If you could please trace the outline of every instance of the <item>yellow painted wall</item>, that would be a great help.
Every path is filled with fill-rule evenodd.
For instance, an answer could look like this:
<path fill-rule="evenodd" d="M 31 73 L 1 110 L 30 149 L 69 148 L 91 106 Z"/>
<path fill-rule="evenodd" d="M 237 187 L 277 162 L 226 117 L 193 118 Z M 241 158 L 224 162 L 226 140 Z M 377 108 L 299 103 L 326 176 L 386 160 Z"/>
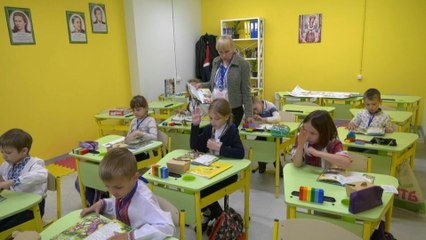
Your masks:
<path fill-rule="evenodd" d="M 30 133 L 34 140 L 31 154 L 46 159 L 68 152 L 78 145 L 79 140 L 93 140 L 97 138 L 96 126 L 93 115 L 108 107 L 127 106 L 131 97 L 126 36 L 123 5 L 122 1 L 112 0 L 102 0 L 89 2 L 105 3 L 108 27 L 108 34 L 95 34 L 91 32 L 88 1 L 76 0 L 23 0 L 19 1 L 4 0 L 0 1 L 0 107 L 1 111 L 0 124 L 0 134 L 11 128 L 22 128 Z M 17 7 L 23 7 L 31 9 L 32 20 L 35 34 L 36 44 L 19 46 L 10 44 L 5 17 L 4 6 Z M 86 19 L 88 44 L 70 44 L 68 36 L 65 10 L 84 12 Z"/>
<path fill-rule="evenodd" d="M 384 94 L 396 93 L 420 96 L 426 100 L 426 93 L 424 85 L 426 78 L 426 61 L 422 60 L 426 55 L 426 28 L 421 27 L 426 21 L 426 1 L 422 0 L 316 0 L 266 0 L 262 1 L 252 0 L 236 0 L 232 1 L 220 0 L 202 0 L 202 33 L 208 32 L 220 36 L 220 19 L 226 19 L 252 17 L 259 16 L 265 18 L 265 98 L 273 100 L 275 91 L 292 89 L 297 85 L 309 90 L 351 91 L 362 92 L 371 87 L 376 87 Z M 298 31 L 299 15 L 323 13 L 322 43 L 312 44 L 298 44 Z M 364 77 L 361 82 L 356 78 L 360 72 Z M 364 15 L 366 9 L 365 31 L 363 31 Z M 364 51 L 361 52 L 364 32 Z M 423 100 L 420 109 L 423 110 Z M 419 116 L 423 116 L 422 111 Z"/>

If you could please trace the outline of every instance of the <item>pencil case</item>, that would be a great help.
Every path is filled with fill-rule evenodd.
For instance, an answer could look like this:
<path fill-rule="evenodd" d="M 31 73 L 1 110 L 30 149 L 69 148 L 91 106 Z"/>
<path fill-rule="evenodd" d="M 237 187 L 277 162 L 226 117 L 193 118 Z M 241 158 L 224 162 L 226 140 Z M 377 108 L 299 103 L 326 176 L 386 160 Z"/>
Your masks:
<path fill-rule="evenodd" d="M 350 195 L 349 212 L 354 213 L 354 214 L 368 210 L 374 208 L 383 204 L 382 199 L 383 189 L 379 186 L 374 186 L 367 188 L 357 191 L 351 193 Z"/>

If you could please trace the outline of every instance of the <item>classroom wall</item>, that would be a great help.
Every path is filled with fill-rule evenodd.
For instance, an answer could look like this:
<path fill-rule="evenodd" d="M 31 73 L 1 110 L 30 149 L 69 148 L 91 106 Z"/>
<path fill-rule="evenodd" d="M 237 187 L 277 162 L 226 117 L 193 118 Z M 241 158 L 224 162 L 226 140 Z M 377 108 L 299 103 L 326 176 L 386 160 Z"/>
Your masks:
<path fill-rule="evenodd" d="M 422 118 L 423 104 L 426 94 L 424 90 L 424 83 L 426 79 L 426 61 L 422 60 L 426 53 L 426 28 L 420 27 L 426 20 L 426 1 L 420 0 L 345 0 L 302 0 L 298 1 L 288 0 L 236 0 L 232 1 L 220 0 L 213 1 L 202 0 L 202 32 L 208 32 L 220 36 L 220 19 L 227 19 L 259 16 L 265 18 L 265 98 L 274 101 L 274 91 L 291 90 L 297 85 L 308 90 L 351 91 L 362 92 L 371 87 L 375 87 L 385 94 L 395 93 L 421 96 L 423 100 L 420 109 L 419 117 Z M 298 44 L 298 33 L 299 15 L 322 13 L 322 43 Z M 363 74 L 363 80 L 357 80 L 357 74 Z"/>
<path fill-rule="evenodd" d="M 68 152 L 73 148 L 77 147 L 80 140 L 93 140 L 97 138 L 96 124 L 93 116 L 102 110 L 110 107 L 127 106 L 131 97 L 130 89 L 129 70 L 123 5 L 122 1 L 110 0 L 98 0 L 93 2 L 105 4 L 108 27 L 108 34 L 93 34 L 90 27 L 89 1 L 75 0 L 71 1 L 63 0 L 23 0 L 19 1 L 3 0 L 0 3 L 0 105 L 1 112 L 0 123 L 0 134 L 12 128 L 22 128 L 28 131 L 34 138 L 31 154 L 46 159 Z M 36 45 L 10 45 L 4 9 L 5 6 L 30 8 L 36 41 Z M 65 10 L 84 12 L 88 43 L 84 44 L 70 44 L 67 30 Z"/>

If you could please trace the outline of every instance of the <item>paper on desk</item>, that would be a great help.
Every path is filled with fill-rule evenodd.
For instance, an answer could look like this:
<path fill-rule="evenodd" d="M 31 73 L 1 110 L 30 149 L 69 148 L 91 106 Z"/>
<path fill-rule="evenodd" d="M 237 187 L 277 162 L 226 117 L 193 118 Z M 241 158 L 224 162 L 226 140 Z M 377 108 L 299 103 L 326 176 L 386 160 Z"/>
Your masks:
<path fill-rule="evenodd" d="M 380 186 L 384 191 L 385 192 L 389 192 L 391 193 L 398 194 L 398 192 L 397 188 L 391 185 L 382 185 Z"/>
<path fill-rule="evenodd" d="M 122 137 L 118 139 L 104 144 L 101 146 L 106 147 L 107 147 L 120 142 L 124 142 L 125 138 L 126 137 Z"/>

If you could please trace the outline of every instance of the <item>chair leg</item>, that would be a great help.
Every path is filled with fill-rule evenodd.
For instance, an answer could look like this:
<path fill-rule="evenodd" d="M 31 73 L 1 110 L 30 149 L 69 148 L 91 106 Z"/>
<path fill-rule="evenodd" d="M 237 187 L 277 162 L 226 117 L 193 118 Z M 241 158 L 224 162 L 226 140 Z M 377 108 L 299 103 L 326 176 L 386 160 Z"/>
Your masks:
<path fill-rule="evenodd" d="M 180 234 L 179 238 L 180 240 L 184 240 L 185 238 L 185 210 L 181 209 L 183 210 L 180 210 L 179 215 Z"/>
<path fill-rule="evenodd" d="M 273 235 L 273 240 L 278 240 L 279 238 L 279 221 L 278 219 L 274 219 Z"/>
<path fill-rule="evenodd" d="M 57 202 L 57 219 L 61 218 L 61 213 L 62 209 L 61 204 L 61 177 L 56 177 L 56 186 Z"/>

